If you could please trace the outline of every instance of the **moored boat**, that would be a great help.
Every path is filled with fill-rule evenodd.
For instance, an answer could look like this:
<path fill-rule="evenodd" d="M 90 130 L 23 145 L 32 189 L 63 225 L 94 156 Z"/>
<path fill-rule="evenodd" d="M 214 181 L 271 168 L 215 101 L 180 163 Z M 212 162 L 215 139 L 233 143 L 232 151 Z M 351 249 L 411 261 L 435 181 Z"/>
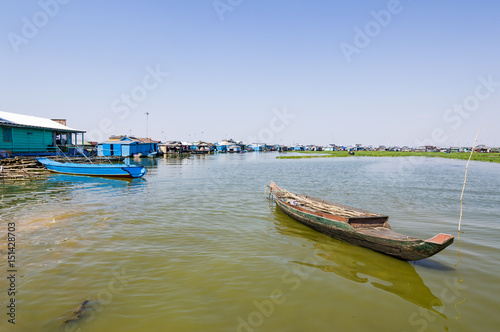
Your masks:
<path fill-rule="evenodd" d="M 453 243 L 454 237 L 447 234 L 439 234 L 428 240 L 419 239 L 404 235 L 393 231 L 388 223 L 388 216 L 370 212 L 356 208 L 303 195 L 297 195 L 280 188 L 271 181 L 269 189 L 277 204 L 284 213 L 303 224 L 315 230 L 341 240 L 364 247 L 404 260 L 413 261 L 427 258 L 441 251 Z"/>
<path fill-rule="evenodd" d="M 66 174 L 77 175 L 113 177 L 121 177 L 138 178 L 143 176 L 148 171 L 142 166 L 123 164 L 88 164 L 65 162 L 66 163 L 59 162 L 46 158 L 38 158 L 36 159 L 49 170 L 53 172 Z"/>

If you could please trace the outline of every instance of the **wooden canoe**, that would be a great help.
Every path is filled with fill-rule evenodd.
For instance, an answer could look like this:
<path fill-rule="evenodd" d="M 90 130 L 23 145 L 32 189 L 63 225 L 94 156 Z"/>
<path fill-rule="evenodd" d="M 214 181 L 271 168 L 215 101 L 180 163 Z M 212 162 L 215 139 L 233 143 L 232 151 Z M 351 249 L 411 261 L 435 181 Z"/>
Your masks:
<path fill-rule="evenodd" d="M 44 165 L 49 170 L 53 172 L 74 175 L 98 176 L 107 177 L 117 177 L 136 178 L 144 176 L 147 171 L 143 166 L 124 164 L 93 164 L 71 163 L 62 163 L 46 158 L 37 158 L 37 161 Z"/>
<path fill-rule="evenodd" d="M 383 253 L 407 261 L 413 261 L 427 258 L 439 252 L 453 243 L 454 237 L 447 234 L 439 234 L 428 240 L 419 239 L 404 235 L 393 231 L 388 223 L 388 216 L 374 213 L 348 206 L 303 195 L 297 195 L 280 188 L 272 181 L 269 187 L 272 196 L 281 210 L 290 217 L 315 230 L 338 239 Z"/>

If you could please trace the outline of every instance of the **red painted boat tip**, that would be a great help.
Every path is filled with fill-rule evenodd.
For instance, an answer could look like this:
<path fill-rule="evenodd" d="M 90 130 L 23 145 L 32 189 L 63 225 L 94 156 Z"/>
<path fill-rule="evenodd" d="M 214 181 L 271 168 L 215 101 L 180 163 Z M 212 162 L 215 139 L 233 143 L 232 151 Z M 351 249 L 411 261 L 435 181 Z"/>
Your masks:
<path fill-rule="evenodd" d="M 449 240 L 455 238 L 451 235 L 447 234 L 439 234 L 428 240 L 426 242 L 436 243 L 437 244 L 441 244 Z"/>

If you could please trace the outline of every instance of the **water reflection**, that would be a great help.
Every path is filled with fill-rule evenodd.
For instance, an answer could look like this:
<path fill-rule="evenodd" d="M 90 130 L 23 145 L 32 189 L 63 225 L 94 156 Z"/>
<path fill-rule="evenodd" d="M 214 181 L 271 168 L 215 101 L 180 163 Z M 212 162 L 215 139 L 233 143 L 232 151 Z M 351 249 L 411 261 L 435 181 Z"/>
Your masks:
<path fill-rule="evenodd" d="M 190 157 L 193 155 L 189 154 L 183 153 L 181 154 L 167 154 L 163 155 L 163 159 L 170 161 L 168 162 L 177 163 L 182 163 L 182 161 L 192 158 Z"/>
<path fill-rule="evenodd" d="M 456 271 L 460 277 L 458 284 L 459 289 L 460 287 L 464 280 L 462 275 L 459 269 L 458 270 L 458 265 L 463 261 L 462 256 L 460 249 L 462 245 L 461 236 L 462 231 L 458 230 L 458 242 L 459 244 L 457 248 L 457 256 L 459 257 L 459 261 L 456 263 L 455 267 Z M 458 320 L 462 318 L 462 315 L 458 307 L 466 301 L 465 294 L 464 292 L 464 296 L 463 299 L 456 303 L 455 304 L 454 306 L 457 313 L 457 316 L 454 318 Z"/>
<path fill-rule="evenodd" d="M 292 263 L 319 269 L 325 272 L 331 272 L 343 278 L 359 283 L 369 283 L 374 287 L 393 294 L 409 302 L 436 313 L 445 318 L 447 317 L 434 308 L 443 306 L 441 300 L 433 294 L 411 264 L 394 258 L 329 237 L 308 228 L 290 218 L 278 208 L 272 207 L 275 213 L 276 229 L 279 233 L 288 236 L 312 240 L 316 255 L 333 264 L 314 264 L 310 262 L 292 261 Z"/>
<path fill-rule="evenodd" d="M 158 162 L 157 158 L 125 158 L 124 161 L 124 163 L 132 164 L 134 165 L 143 166 L 149 169 L 150 168 L 154 168 L 158 166 Z"/>
<path fill-rule="evenodd" d="M 129 190 L 135 187 L 146 185 L 147 180 L 143 178 L 112 178 L 70 175 L 60 174 L 53 174 L 43 179 L 24 182 L 13 182 L 0 184 L 0 210 L 21 205 L 35 203 L 40 204 L 57 202 L 62 203 L 71 201 L 74 197 L 74 191 L 79 189 L 98 188 L 108 189 L 125 188 Z"/>
<path fill-rule="evenodd" d="M 8 208 L 23 204 L 36 202 L 45 203 L 57 198 L 60 200 L 70 199 L 68 197 L 67 187 L 57 183 L 50 182 L 48 181 L 50 177 L 46 178 L 48 179 L 6 183 L 5 183 L 0 186 L 0 208 Z"/>
<path fill-rule="evenodd" d="M 47 179 L 47 183 L 55 183 L 60 184 L 64 186 L 73 185 L 83 184 L 98 185 L 106 185 L 117 186 L 130 185 L 132 186 L 144 183 L 144 181 L 148 181 L 144 178 L 137 178 L 115 177 L 104 177 L 72 175 L 59 174 L 55 174 Z"/>

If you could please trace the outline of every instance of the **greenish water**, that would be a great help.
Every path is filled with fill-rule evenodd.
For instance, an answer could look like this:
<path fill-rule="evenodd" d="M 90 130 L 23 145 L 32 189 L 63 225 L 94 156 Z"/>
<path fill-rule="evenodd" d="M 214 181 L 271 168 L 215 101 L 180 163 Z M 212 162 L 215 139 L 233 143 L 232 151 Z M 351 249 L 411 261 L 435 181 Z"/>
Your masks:
<path fill-rule="evenodd" d="M 470 163 L 465 196 L 460 252 L 458 241 L 434 257 L 418 262 L 405 262 L 329 238 L 298 223 L 282 213 L 264 194 L 264 186 L 272 180 L 283 188 L 389 215 L 392 229 L 416 237 L 429 238 L 440 232 L 456 235 L 460 208 L 459 202 L 466 161 L 430 158 L 344 158 L 276 160 L 277 153 L 250 153 L 234 155 L 194 156 L 141 161 L 148 167 L 147 177 L 130 181 L 54 175 L 43 181 L 20 184 L 0 184 L 1 196 L 0 265 L 2 310 L 0 331 L 383 331 L 497 331 L 499 325 L 500 223 L 500 168 L 497 164 L 477 162 Z M 16 325 L 7 323 L 7 236 L 7 222 L 16 223 Z M 65 324 L 80 303 L 90 300 L 81 319 Z"/>

